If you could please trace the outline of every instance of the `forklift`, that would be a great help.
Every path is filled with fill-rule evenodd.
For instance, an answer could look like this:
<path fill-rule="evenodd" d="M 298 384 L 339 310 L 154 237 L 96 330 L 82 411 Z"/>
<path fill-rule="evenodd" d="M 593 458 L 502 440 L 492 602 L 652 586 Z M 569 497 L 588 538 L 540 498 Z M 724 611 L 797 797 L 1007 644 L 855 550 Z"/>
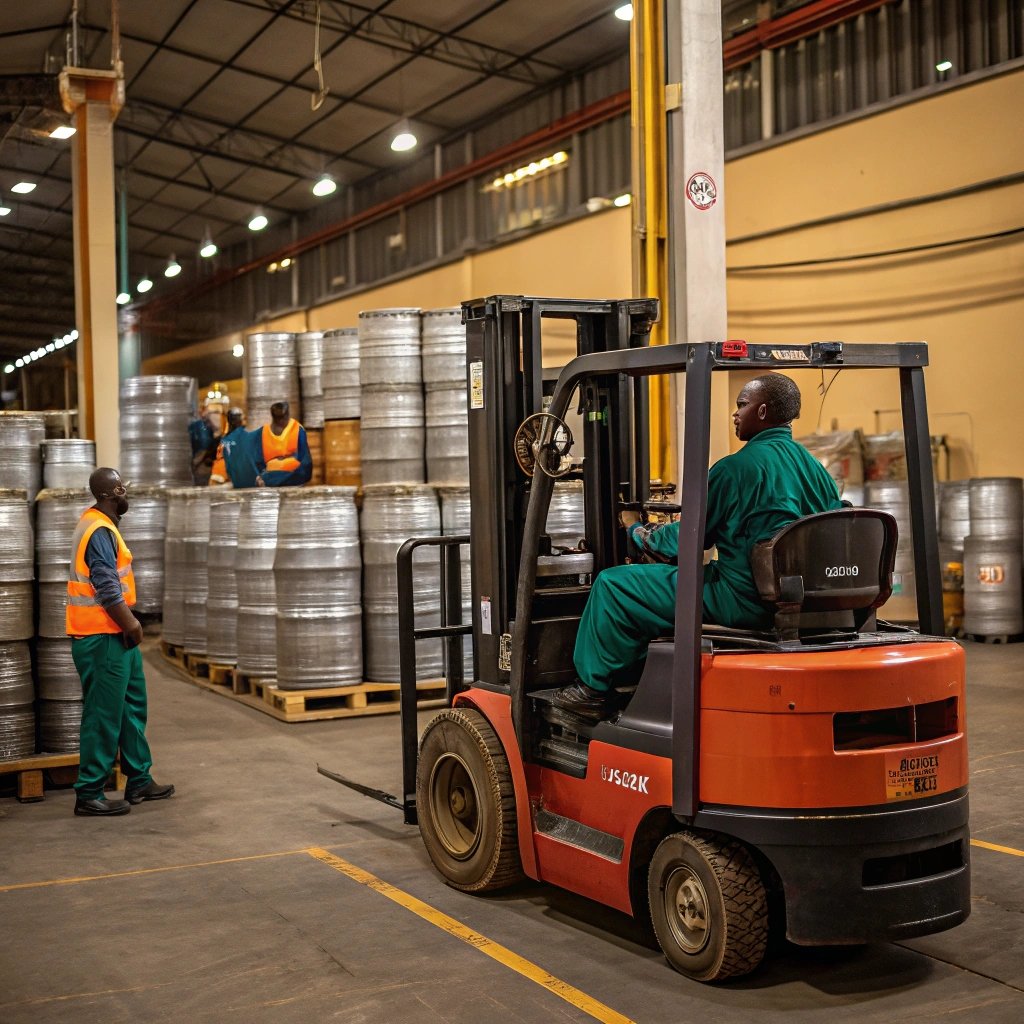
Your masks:
<path fill-rule="evenodd" d="M 730 341 L 648 346 L 658 300 L 569 300 L 497 295 L 466 303 L 471 537 L 411 538 L 399 553 L 399 630 L 402 660 L 403 795 L 399 798 L 320 768 L 326 776 L 401 809 L 407 823 L 418 824 L 429 858 L 449 886 L 470 893 L 490 893 L 527 877 L 567 889 L 650 923 L 670 966 L 692 979 L 709 983 L 747 974 L 762 962 L 771 931 L 804 946 L 906 939 L 952 928 L 968 917 L 970 890 L 964 654 L 958 644 L 942 635 L 942 603 L 924 378 L 926 344 L 763 344 Z M 850 507 L 796 521 L 754 548 L 751 569 L 774 628 L 752 632 L 701 623 L 712 374 L 722 371 L 782 371 L 793 369 L 895 369 L 901 382 L 920 630 L 886 624 L 875 612 L 892 593 L 897 527 L 883 511 Z M 652 375 L 676 375 L 685 396 L 675 631 L 651 642 L 635 686 L 617 689 L 618 710 L 600 723 L 577 717 L 551 705 L 556 690 L 575 681 L 572 647 L 594 575 L 633 556 L 617 517 L 623 507 L 664 513 L 663 493 L 650 500 L 647 388 Z M 416 644 L 441 637 L 447 647 L 448 705 L 416 736 Z M 544 525 L 557 478 L 583 481 L 584 533 L 573 549 L 554 547 Z M 442 626 L 417 628 L 413 616 L 412 561 L 417 548 L 440 546 Z M 577 355 L 555 375 L 542 367 L 542 334 L 550 318 L 575 322 Z M 460 623 L 459 543 L 470 543 L 472 625 Z M 473 679 L 462 679 L 462 635 L 472 630 Z"/>

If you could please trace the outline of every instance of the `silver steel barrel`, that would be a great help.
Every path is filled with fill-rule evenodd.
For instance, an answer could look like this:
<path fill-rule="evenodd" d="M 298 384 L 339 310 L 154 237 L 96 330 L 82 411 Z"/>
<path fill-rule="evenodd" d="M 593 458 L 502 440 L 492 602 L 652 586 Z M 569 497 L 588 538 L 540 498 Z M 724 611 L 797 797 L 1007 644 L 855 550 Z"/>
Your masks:
<path fill-rule="evenodd" d="M 364 485 L 407 483 L 422 483 L 424 479 L 424 410 L 423 393 L 420 386 L 363 386 L 361 399 L 363 404 L 360 432 L 360 454 L 362 481 Z"/>
<path fill-rule="evenodd" d="M 33 500 L 40 489 L 42 480 L 41 446 L 45 438 L 45 416 L 40 412 L 0 411 L 0 480 L 6 488 L 26 490 L 29 502 Z"/>
<path fill-rule="evenodd" d="M 969 483 L 970 536 L 977 538 L 983 537 L 1003 539 L 1007 538 L 1020 539 L 1024 530 L 1024 480 L 1018 477 L 973 478 Z"/>
<path fill-rule="evenodd" d="M 468 409 L 466 385 L 462 383 L 452 387 L 448 384 L 427 383 L 425 399 L 425 447 L 427 479 L 431 484 L 453 484 L 469 482 L 468 430 Z"/>
<path fill-rule="evenodd" d="M 421 322 L 420 311 L 415 308 L 394 308 L 360 312 L 358 320 L 360 358 L 359 367 L 361 387 L 385 385 L 414 385 L 421 388 L 423 380 L 420 339 Z"/>
<path fill-rule="evenodd" d="M 889 512 L 896 518 L 898 529 L 898 542 L 894 567 L 892 595 L 879 612 L 881 618 L 904 622 L 917 621 L 916 581 L 908 486 L 906 480 L 868 480 L 865 484 L 865 506 Z"/>
<path fill-rule="evenodd" d="M 94 441 L 86 439 L 50 439 L 44 441 L 41 448 L 43 487 L 48 488 L 88 488 L 90 474 L 96 469 L 96 449 Z"/>
<path fill-rule="evenodd" d="M 243 673 L 266 678 L 277 676 L 276 622 L 276 593 L 274 577 L 274 565 L 281 490 L 270 488 L 257 488 L 245 493 L 239 515 L 235 568 L 238 594 L 237 640 L 238 648 L 237 668 Z"/>
<path fill-rule="evenodd" d="M 316 487 L 281 491 L 274 573 L 277 608 L 277 685 L 284 690 L 352 685 L 363 681 L 361 585 L 361 560 L 358 518 L 354 487 Z"/>
<path fill-rule="evenodd" d="M 325 331 L 323 341 L 322 383 L 325 420 L 352 419 L 359 417 L 361 408 L 359 367 L 360 363 L 359 334 L 356 327 Z"/>
<path fill-rule="evenodd" d="M 185 642 L 186 625 L 185 614 L 185 595 L 188 583 L 183 568 L 185 560 L 185 539 L 188 531 L 187 512 L 188 497 L 193 487 L 170 489 L 166 491 L 167 503 L 167 520 L 164 562 L 165 566 L 162 611 L 162 637 L 166 643 L 181 647 Z"/>
<path fill-rule="evenodd" d="M 585 535 L 584 518 L 584 494 L 582 481 L 557 480 L 554 484 L 546 522 L 546 531 L 551 540 L 552 548 L 576 548 Z"/>
<path fill-rule="evenodd" d="M 83 701 L 60 701 L 40 700 L 37 707 L 40 753 L 70 753 L 80 750 L 80 731 L 83 708 Z"/>
<path fill-rule="evenodd" d="M 442 534 L 448 536 L 469 535 L 471 526 L 471 509 L 469 485 L 438 487 L 438 493 L 441 508 Z M 462 624 L 472 623 L 472 603 L 470 545 L 459 545 Z M 473 643 L 471 634 L 463 638 L 463 674 L 465 680 L 471 680 L 473 675 Z"/>
<path fill-rule="evenodd" d="M 197 487 L 192 489 L 186 497 L 185 512 L 187 527 L 184 539 L 183 554 L 183 574 L 185 578 L 185 587 L 183 596 L 185 629 L 184 650 L 189 654 L 206 655 L 207 642 L 208 560 L 208 552 L 210 537 L 210 502 L 217 488 Z"/>
<path fill-rule="evenodd" d="M 23 489 L 1 489 L 0 494 L 0 582 L 14 582 L 34 579 L 34 543 L 30 504 Z"/>
<path fill-rule="evenodd" d="M 422 316 L 422 353 L 423 379 L 425 384 L 445 384 L 466 389 L 467 378 L 466 355 L 466 331 L 461 318 L 461 307 L 450 307 L 423 311 Z"/>
<path fill-rule="evenodd" d="M 167 490 L 154 486 L 131 487 L 128 495 L 129 510 L 118 527 L 132 555 L 132 568 L 136 583 L 137 599 L 135 611 L 141 614 L 159 614 L 163 608 L 165 546 L 167 530 L 168 508 Z"/>
<path fill-rule="evenodd" d="M 324 405 L 322 381 L 322 365 L 324 332 L 318 331 L 300 333 L 296 336 L 303 424 L 306 428 L 319 429 L 323 427 L 324 419 Z"/>
<path fill-rule="evenodd" d="M 422 485 L 372 485 L 365 488 L 360 523 L 363 557 L 364 670 L 367 680 L 396 683 L 400 678 L 398 635 L 397 552 L 406 539 L 416 536 L 437 536 L 440 532 L 440 513 L 435 489 Z M 413 582 L 416 628 L 438 625 L 440 621 L 439 554 L 437 547 L 425 547 L 418 551 L 414 560 Z M 417 678 L 439 678 L 442 668 L 442 645 L 440 639 L 417 642 Z"/>
<path fill-rule="evenodd" d="M 237 633 L 238 613 L 238 591 L 235 571 L 239 520 L 244 491 L 218 490 L 210 503 L 210 542 L 208 552 L 208 578 L 207 655 L 210 662 L 223 665 L 236 665 L 238 653 Z"/>
<path fill-rule="evenodd" d="M 169 487 L 190 485 L 192 481 L 191 461 L 192 457 L 188 428 L 195 411 L 196 382 L 194 377 L 174 375 L 153 375 L 128 378 L 122 382 L 120 390 L 120 471 L 123 479 L 135 483 Z"/>
<path fill-rule="evenodd" d="M 33 687 L 29 646 L 24 642 L 1 642 L 0 647 L 0 760 L 10 760 L 35 753 L 35 717 L 33 709 Z M 0 605 L 0 616 L 4 611 Z M 0 635 L 3 628 L 0 623 Z"/>
<path fill-rule="evenodd" d="M 30 639 L 34 635 L 33 622 L 33 585 L 31 581 L 0 583 L 0 642 L 24 640 Z"/>
<path fill-rule="evenodd" d="M 42 637 L 62 638 L 66 636 L 66 600 L 73 536 L 83 513 L 94 504 L 94 498 L 88 490 L 76 489 L 46 489 L 39 493 L 35 506 L 36 523 L 35 535 L 39 601 L 39 618 L 38 635 Z"/>
<path fill-rule="evenodd" d="M 246 337 L 244 345 L 243 371 L 246 385 L 247 423 L 250 430 L 270 421 L 270 407 L 274 402 L 285 401 L 289 403 L 291 417 L 301 421 L 301 405 L 297 367 L 295 334 L 276 332 L 251 334 Z"/>
<path fill-rule="evenodd" d="M 68 637 L 63 638 L 40 638 L 36 644 L 37 691 L 40 699 L 51 701 L 80 701 L 82 697 L 82 687 L 80 678 L 72 656 L 72 640 Z"/>
<path fill-rule="evenodd" d="M 1024 609 L 1022 605 L 1022 545 L 1020 537 L 1003 537 L 975 536 L 973 532 L 965 539 L 964 562 L 964 604 L 963 627 L 967 634 L 983 636 L 1008 637 L 1024 633 Z"/>
<path fill-rule="evenodd" d="M 969 500 L 970 480 L 943 481 L 939 486 L 939 534 L 940 540 L 950 545 L 955 553 L 961 557 L 956 560 L 962 560 L 965 538 L 970 532 L 970 505 Z"/>

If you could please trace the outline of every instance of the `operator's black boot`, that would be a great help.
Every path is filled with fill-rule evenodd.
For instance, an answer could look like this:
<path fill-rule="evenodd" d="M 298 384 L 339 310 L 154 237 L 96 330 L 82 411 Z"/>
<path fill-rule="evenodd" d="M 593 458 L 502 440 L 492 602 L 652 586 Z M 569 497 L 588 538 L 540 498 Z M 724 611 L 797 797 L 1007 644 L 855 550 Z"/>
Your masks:
<path fill-rule="evenodd" d="M 615 708 L 613 692 L 594 689 L 581 682 L 559 689 L 548 701 L 553 706 L 576 716 L 594 721 L 599 721 L 609 717 Z"/>

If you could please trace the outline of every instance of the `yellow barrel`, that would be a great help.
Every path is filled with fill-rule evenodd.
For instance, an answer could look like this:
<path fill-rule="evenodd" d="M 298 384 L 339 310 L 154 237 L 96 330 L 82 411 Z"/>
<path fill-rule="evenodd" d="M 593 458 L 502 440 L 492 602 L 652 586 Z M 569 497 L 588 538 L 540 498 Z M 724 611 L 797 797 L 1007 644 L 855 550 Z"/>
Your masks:
<path fill-rule="evenodd" d="M 324 471 L 322 430 L 305 428 L 309 450 L 312 460 L 312 477 L 306 486 L 315 486 L 324 484 Z"/>
<path fill-rule="evenodd" d="M 325 479 L 326 485 L 351 486 L 359 487 L 361 483 L 360 440 L 360 419 L 355 419 L 325 421 L 323 436 Z"/>

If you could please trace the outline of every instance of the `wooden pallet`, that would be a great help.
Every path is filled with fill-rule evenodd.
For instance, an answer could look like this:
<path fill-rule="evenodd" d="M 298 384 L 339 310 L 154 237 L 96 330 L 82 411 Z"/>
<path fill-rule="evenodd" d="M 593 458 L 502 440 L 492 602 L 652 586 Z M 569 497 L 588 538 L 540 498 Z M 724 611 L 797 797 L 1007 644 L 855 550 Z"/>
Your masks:
<path fill-rule="evenodd" d="M 0 775 L 16 775 L 17 797 L 20 802 L 34 802 L 43 800 L 46 779 L 53 785 L 69 785 L 75 782 L 78 776 L 79 752 L 59 754 L 37 754 L 9 761 L 0 761 Z M 105 788 L 123 790 L 126 780 L 118 765 L 114 770 Z"/>
<path fill-rule="evenodd" d="M 962 634 L 965 639 L 978 643 L 991 644 L 1001 644 L 1016 643 L 1024 641 L 1024 634 L 1004 635 L 985 635 L 969 633 Z"/>
<path fill-rule="evenodd" d="M 172 644 L 161 638 L 160 645 L 161 653 L 166 660 L 179 667 L 187 670 L 186 666 L 184 650 L 181 645 Z"/>
<path fill-rule="evenodd" d="M 398 712 L 400 703 L 399 684 L 366 682 L 344 687 L 330 687 L 302 690 L 285 690 L 276 685 L 254 680 L 254 691 L 259 693 L 270 714 L 282 721 L 291 722 L 312 721 Z M 417 708 L 442 707 L 445 702 L 445 680 L 430 680 L 417 683 Z"/>

